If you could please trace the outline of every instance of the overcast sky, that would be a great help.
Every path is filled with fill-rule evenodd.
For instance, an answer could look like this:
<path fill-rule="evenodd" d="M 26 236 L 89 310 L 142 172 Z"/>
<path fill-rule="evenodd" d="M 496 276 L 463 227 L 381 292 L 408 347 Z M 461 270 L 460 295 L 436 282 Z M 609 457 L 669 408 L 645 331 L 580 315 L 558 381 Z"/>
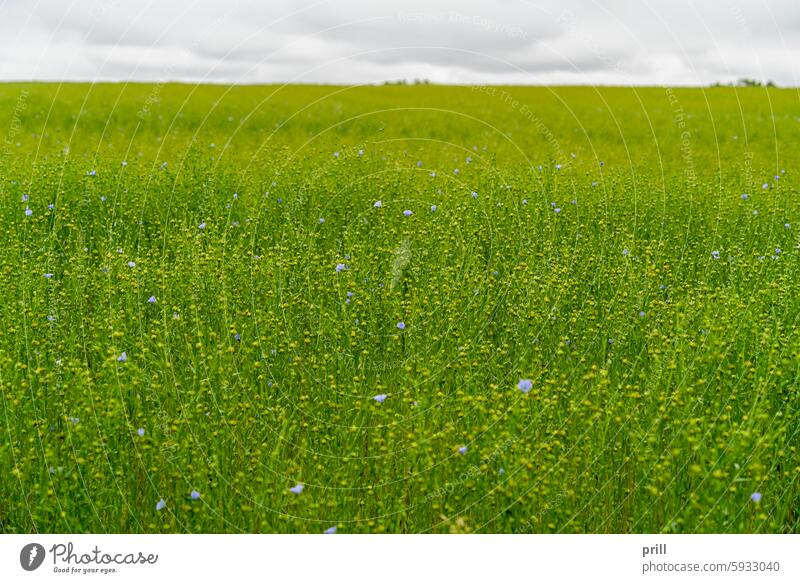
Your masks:
<path fill-rule="evenodd" d="M 627 84 L 702 85 L 744 77 L 775 81 L 780 85 L 798 86 L 800 55 L 800 10 L 797 0 L 485 0 L 324 0 L 0 0 L 0 80 L 172 80 L 226 83 L 317 82 L 350 84 L 377 83 L 387 80 L 425 78 L 438 83 L 549 84 Z"/>

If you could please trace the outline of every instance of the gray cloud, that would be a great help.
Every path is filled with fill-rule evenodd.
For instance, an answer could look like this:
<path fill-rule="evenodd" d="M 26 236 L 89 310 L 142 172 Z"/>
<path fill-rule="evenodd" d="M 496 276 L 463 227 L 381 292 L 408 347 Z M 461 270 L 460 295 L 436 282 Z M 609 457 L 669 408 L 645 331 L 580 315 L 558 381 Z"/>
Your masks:
<path fill-rule="evenodd" d="M 0 0 L 0 79 L 89 80 L 171 80 L 235 83 L 297 82 L 372 83 L 404 78 L 424 78 L 443 83 L 477 83 L 705 84 L 745 77 L 774 80 L 783 85 L 797 85 L 800 50 L 800 13 L 790 0 L 734 1 L 726 5 L 714 0 L 491 0 L 383 0 L 379 2 L 303 0 L 229 0 L 147 0 L 137 3 L 114 0 L 38 0 Z"/>

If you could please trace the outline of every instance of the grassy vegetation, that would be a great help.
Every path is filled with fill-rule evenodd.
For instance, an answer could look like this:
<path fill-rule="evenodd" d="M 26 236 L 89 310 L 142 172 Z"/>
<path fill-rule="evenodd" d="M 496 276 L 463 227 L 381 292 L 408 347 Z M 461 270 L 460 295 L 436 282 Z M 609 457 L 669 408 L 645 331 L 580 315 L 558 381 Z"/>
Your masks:
<path fill-rule="evenodd" d="M 0 85 L 0 307 L 0 529 L 5 532 L 322 532 L 334 526 L 341 532 L 797 532 L 799 503 L 800 237 L 798 94 L 771 88 L 663 89 L 404 87 L 198 87 L 174 85 L 7 85 Z"/>

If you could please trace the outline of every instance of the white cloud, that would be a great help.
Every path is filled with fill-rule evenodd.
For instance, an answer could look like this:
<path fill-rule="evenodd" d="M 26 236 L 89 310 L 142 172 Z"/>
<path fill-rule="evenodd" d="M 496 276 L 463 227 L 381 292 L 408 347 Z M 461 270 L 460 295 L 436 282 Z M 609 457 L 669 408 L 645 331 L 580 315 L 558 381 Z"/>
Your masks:
<path fill-rule="evenodd" d="M 8 0 L 0 6 L 0 79 L 91 80 L 173 80 L 231 83 L 304 82 L 371 83 L 404 78 L 425 78 L 442 83 L 559 83 L 704 84 L 746 76 L 796 86 L 800 51 L 800 14 L 790 0 L 721 3 L 717 0 L 596 0 L 382 0 L 378 1 L 252 0 L 147 0 L 135 3 L 118 0 Z"/>

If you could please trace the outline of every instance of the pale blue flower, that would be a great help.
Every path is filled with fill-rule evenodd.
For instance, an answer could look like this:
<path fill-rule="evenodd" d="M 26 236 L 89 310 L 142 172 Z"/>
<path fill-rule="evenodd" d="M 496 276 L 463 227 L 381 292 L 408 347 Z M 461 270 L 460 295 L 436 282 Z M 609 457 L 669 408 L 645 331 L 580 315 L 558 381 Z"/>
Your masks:
<path fill-rule="evenodd" d="M 289 489 L 290 492 L 294 494 L 298 495 L 303 492 L 304 486 L 303 484 L 299 483 Z"/>
<path fill-rule="evenodd" d="M 401 330 L 404 330 L 406 326 L 404 322 L 402 321 L 401 321 L 396 324 L 397 328 Z"/>
<path fill-rule="evenodd" d="M 462 446 L 458 448 L 458 452 L 462 455 L 466 454 L 468 450 L 468 447 L 466 446 Z"/>
<path fill-rule="evenodd" d="M 381 208 L 382 206 L 382 202 L 381 200 L 377 200 L 374 204 L 374 208 Z"/>
<path fill-rule="evenodd" d="M 156 297 L 153 295 L 146 301 L 151 304 L 155 304 L 157 301 Z"/>
<path fill-rule="evenodd" d="M 408 217 L 412 215 L 414 213 L 410 210 L 404 210 L 403 212 L 404 216 Z"/>
<path fill-rule="evenodd" d="M 337 528 L 336 526 L 332 526 L 324 531 L 324 534 L 336 534 L 337 530 Z"/>
<path fill-rule="evenodd" d="M 117 357 L 117 361 L 120 362 L 126 362 L 127 360 L 127 356 L 126 352 L 122 352 L 120 356 Z"/>
<path fill-rule="evenodd" d="M 751 494 L 750 498 L 753 502 L 758 503 L 760 502 L 762 498 L 762 494 L 759 492 L 755 492 Z"/>
<path fill-rule="evenodd" d="M 198 491 L 194 490 L 192 490 L 190 494 L 190 498 L 193 500 L 196 500 L 200 498 L 200 494 Z"/>
<path fill-rule="evenodd" d="M 532 381 L 529 379 L 521 379 L 518 383 L 517 388 L 524 393 L 528 393 L 532 388 Z"/>
<path fill-rule="evenodd" d="M 373 397 L 374 400 L 379 403 L 383 403 L 386 399 L 388 395 L 384 394 L 380 394 Z"/>
<path fill-rule="evenodd" d="M 161 499 L 157 502 L 156 506 L 156 510 L 159 511 L 163 510 L 166 506 L 165 500 Z"/>
<path fill-rule="evenodd" d="M 137 434 L 141 437 L 143 437 L 145 434 L 145 429 L 141 427 L 139 429 L 138 427 Z"/>

